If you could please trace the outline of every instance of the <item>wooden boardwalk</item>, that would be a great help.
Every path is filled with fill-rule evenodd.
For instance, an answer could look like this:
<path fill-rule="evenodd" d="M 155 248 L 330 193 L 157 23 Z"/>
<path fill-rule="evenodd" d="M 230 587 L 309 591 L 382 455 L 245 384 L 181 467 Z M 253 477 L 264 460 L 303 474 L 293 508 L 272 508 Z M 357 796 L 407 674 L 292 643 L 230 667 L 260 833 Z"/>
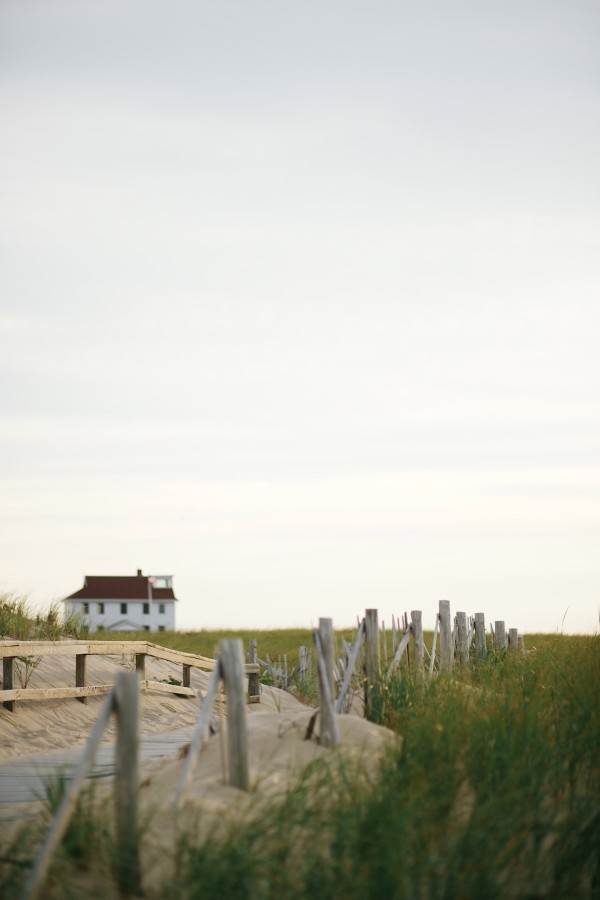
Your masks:
<path fill-rule="evenodd" d="M 18 805 L 44 798 L 47 780 L 63 774 L 67 779 L 72 774 L 84 750 L 84 746 L 71 750 L 64 749 L 27 756 L 22 756 L 0 763 L 0 823 L 24 819 L 24 812 Z M 169 732 L 147 735 L 140 738 L 140 762 L 173 755 L 177 753 L 180 747 L 190 741 L 194 728 L 190 726 L 185 728 Z M 89 776 L 90 779 L 108 777 L 114 774 L 114 753 L 115 745 L 112 741 L 101 744 Z M 37 812 L 34 808 L 26 815 L 37 816 Z"/>

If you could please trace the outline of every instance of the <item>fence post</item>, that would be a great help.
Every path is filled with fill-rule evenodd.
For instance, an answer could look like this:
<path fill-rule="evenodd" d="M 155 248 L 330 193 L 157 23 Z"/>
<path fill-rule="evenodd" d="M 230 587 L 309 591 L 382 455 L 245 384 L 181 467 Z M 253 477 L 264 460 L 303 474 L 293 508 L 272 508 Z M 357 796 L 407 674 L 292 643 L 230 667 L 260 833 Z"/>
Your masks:
<path fill-rule="evenodd" d="M 508 636 L 508 648 L 512 651 L 518 651 L 518 629 L 514 628 L 510 628 Z"/>
<path fill-rule="evenodd" d="M 320 701 L 320 712 L 321 722 L 319 742 L 321 746 L 330 747 L 335 747 L 339 745 L 339 739 L 335 720 L 332 689 L 331 691 L 332 676 L 333 627 L 331 619 L 319 619 L 319 629 L 313 630 L 313 639 L 317 649 L 317 664 Z"/>
<path fill-rule="evenodd" d="M 332 736 L 335 730 L 335 724 L 332 720 L 333 716 L 333 704 L 335 697 L 335 683 L 333 671 L 333 649 L 334 643 L 333 622 L 332 618 L 319 618 L 319 632 L 323 662 L 323 667 L 319 663 L 318 672 L 319 692 L 320 696 L 321 736 L 320 743 L 327 747 L 332 745 Z M 326 693 L 322 681 L 322 677 L 326 677 L 331 700 L 331 704 L 325 702 Z"/>
<path fill-rule="evenodd" d="M 449 600 L 439 600 L 439 606 L 440 628 L 440 671 L 446 671 L 452 668 L 454 652 L 452 625 L 451 621 L 450 604 Z"/>
<path fill-rule="evenodd" d="M 496 621 L 495 624 L 494 636 L 495 646 L 496 649 L 502 651 L 506 650 L 507 644 L 505 625 L 505 621 Z"/>
<path fill-rule="evenodd" d="M 434 669 L 435 664 L 436 648 L 436 644 L 439 628 L 440 617 L 438 612 L 435 617 L 435 621 L 433 637 L 432 642 L 432 648 L 430 656 L 429 671 L 429 676 L 432 676 Z"/>
<path fill-rule="evenodd" d="M 475 613 L 475 625 L 476 647 L 477 658 L 485 658 L 487 653 L 485 633 L 485 618 L 484 613 L 478 612 L 480 613 Z"/>
<path fill-rule="evenodd" d="M 260 683 L 259 672 L 257 672 L 248 674 L 248 698 L 253 700 L 260 695 Z M 252 664 L 257 664 L 257 643 L 256 639 L 251 639 L 249 643 L 248 662 Z"/>
<path fill-rule="evenodd" d="M 139 653 L 135 655 L 135 662 L 136 672 L 143 681 L 145 678 L 145 671 L 146 653 Z"/>
<path fill-rule="evenodd" d="M 190 688 L 191 686 L 191 665 L 182 664 L 182 686 Z"/>
<path fill-rule="evenodd" d="M 466 612 L 457 612 L 456 616 L 457 638 L 457 656 L 460 663 L 465 665 L 468 661 L 469 657 L 467 642 L 467 619 Z"/>
<path fill-rule="evenodd" d="M 138 730 L 139 678 L 137 673 L 119 673 L 115 689 L 115 711 L 117 723 L 117 732 L 115 754 L 115 792 L 117 855 L 117 878 L 120 889 L 124 894 L 140 893 L 141 885 L 137 807 L 138 793 Z"/>
<path fill-rule="evenodd" d="M 305 645 L 301 645 L 299 649 L 299 656 L 300 678 L 303 682 L 306 680 L 308 667 L 307 662 L 307 649 Z"/>
<path fill-rule="evenodd" d="M 414 650 L 414 671 L 418 680 L 422 680 L 424 673 L 424 647 L 422 623 L 422 612 L 414 610 L 411 613 L 411 629 L 413 638 Z"/>
<path fill-rule="evenodd" d="M 86 683 L 86 664 L 87 656 L 84 654 L 76 654 L 76 662 L 75 683 L 76 687 L 85 687 Z M 81 702 L 85 704 L 87 699 L 85 696 L 76 698 Z"/>
<path fill-rule="evenodd" d="M 14 657 L 3 657 L 3 690 L 13 690 L 14 661 Z M 14 705 L 15 701 L 4 701 L 3 706 L 9 711 L 14 711 Z"/>
<path fill-rule="evenodd" d="M 227 706 L 227 733 L 229 764 L 229 785 L 243 790 L 248 790 L 249 783 L 247 744 L 246 714 L 244 692 L 243 650 L 241 641 L 237 639 L 225 639 L 220 641 L 220 653 L 223 679 L 225 687 Z"/>
<path fill-rule="evenodd" d="M 365 705 L 368 719 L 372 712 L 373 698 L 373 690 L 380 677 L 380 663 L 378 617 L 378 609 L 365 609 L 365 643 L 366 665 L 365 700 Z"/>

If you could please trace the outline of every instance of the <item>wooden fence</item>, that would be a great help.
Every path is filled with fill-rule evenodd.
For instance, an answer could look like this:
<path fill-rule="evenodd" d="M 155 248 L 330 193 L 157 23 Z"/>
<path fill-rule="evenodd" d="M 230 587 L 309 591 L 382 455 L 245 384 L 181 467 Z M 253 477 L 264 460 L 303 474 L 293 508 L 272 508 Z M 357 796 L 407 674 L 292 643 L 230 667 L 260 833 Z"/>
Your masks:
<path fill-rule="evenodd" d="M 116 876 L 122 895 L 140 894 L 142 890 L 139 857 L 137 809 L 138 775 L 138 716 L 139 684 L 143 679 L 143 659 L 148 655 L 175 662 L 187 667 L 209 668 L 212 672 L 173 803 L 179 808 L 207 736 L 220 681 L 224 682 L 227 706 L 227 736 L 229 785 L 246 791 L 249 787 L 244 677 L 248 673 L 250 699 L 257 698 L 259 665 L 254 661 L 244 666 L 241 640 L 221 640 L 219 656 L 214 660 L 173 651 L 143 642 L 90 642 L 57 642 L 49 652 L 86 657 L 92 653 L 136 655 L 136 672 L 120 674 L 101 711 L 72 780 L 60 806 L 26 884 L 24 897 L 31 899 L 39 896 L 53 853 L 65 831 L 103 733 L 113 712 L 117 719 L 115 794 L 116 834 L 117 843 Z M 430 652 L 423 641 L 421 610 L 402 617 L 402 628 L 392 620 L 392 659 L 388 660 L 386 647 L 382 666 L 381 638 L 386 632 L 376 609 L 367 609 L 352 643 L 344 642 L 342 655 L 334 662 L 335 642 L 332 619 L 322 618 L 312 637 L 316 648 L 320 706 L 320 745 L 332 748 L 340 746 L 336 715 L 349 711 L 348 696 L 353 678 L 364 691 L 365 710 L 369 716 L 374 685 L 395 675 L 405 653 L 409 662 L 410 676 L 419 679 L 485 658 L 487 648 L 483 613 L 470 617 L 459 611 L 452 622 L 449 601 L 440 601 Z M 29 689 L 13 692 L 12 683 L 7 687 L 7 671 L 12 678 L 11 662 L 35 645 L 38 653 L 48 648 L 44 642 L 14 642 L 0 644 L 5 667 L 4 702 L 13 704 L 17 698 L 45 693 Z M 503 653 L 524 649 L 516 629 L 510 628 L 507 639 L 504 621 L 496 621 L 491 631 L 494 650 Z M 76 685 L 67 696 L 84 697 L 84 685 Z M 252 641 L 248 655 L 256 661 L 256 641 Z"/>
<path fill-rule="evenodd" d="M 340 653 L 333 634 L 332 619 L 321 619 L 312 639 L 317 651 L 322 742 L 326 746 L 336 746 L 332 715 L 350 711 L 353 699 L 358 695 L 363 701 L 367 717 L 371 712 L 372 688 L 382 677 L 388 680 L 397 672 L 403 659 L 412 677 L 422 681 L 438 672 L 450 672 L 455 665 L 460 666 L 486 658 L 488 649 L 498 652 L 524 650 L 523 639 L 513 627 L 506 632 L 505 622 L 499 620 L 490 626 L 491 640 L 486 640 L 485 615 L 479 612 L 472 616 L 461 610 L 452 618 L 449 601 L 441 600 L 436 614 L 431 648 L 427 647 L 424 640 L 422 611 L 414 610 L 397 618 L 392 616 L 391 641 L 391 660 L 388 656 L 388 641 L 384 622 L 379 623 L 378 609 L 366 609 L 364 619 L 358 619 L 355 637 L 351 644 L 342 637 Z M 257 656 L 256 641 L 252 641 L 252 656 L 261 666 L 265 677 L 276 686 L 287 689 L 310 679 L 312 660 L 310 648 L 299 647 L 298 665 L 289 666 L 286 654 L 276 663 L 266 654 L 265 661 Z M 320 656 L 324 658 L 325 672 L 321 671 Z"/>
<path fill-rule="evenodd" d="M 142 689 L 185 696 L 195 696 L 196 692 L 191 687 L 191 668 L 212 671 L 218 665 L 214 659 L 167 648 L 145 641 L 74 641 L 0 641 L 0 654 L 3 664 L 3 681 L 0 699 L 6 709 L 13 712 L 16 700 L 42 700 L 66 698 L 76 698 L 83 703 L 88 696 L 107 694 L 114 688 L 112 684 L 86 684 L 86 664 L 88 656 L 129 656 L 135 659 L 135 667 Z M 14 669 L 19 660 L 26 665 L 49 656 L 75 656 L 75 686 L 46 688 L 14 687 Z M 146 657 L 167 661 L 182 666 L 181 685 L 145 679 Z M 259 667 L 257 663 L 250 663 L 245 666 L 246 673 L 254 676 L 248 698 L 252 702 L 258 702 L 259 696 L 256 680 L 258 676 Z"/>
<path fill-rule="evenodd" d="M 103 706 L 67 790 L 51 824 L 24 888 L 23 898 L 31 900 L 40 896 L 52 857 L 67 828 L 88 772 L 92 764 L 103 734 L 113 713 L 117 721 L 114 788 L 116 853 L 115 874 L 121 895 L 140 895 L 142 891 L 139 849 L 138 806 L 139 764 L 139 672 L 120 673 Z M 224 682 L 227 707 L 227 735 L 229 782 L 231 786 L 245 790 L 249 787 L 246 732 L 244 668 L 242 645 L 239 640 L 222 640 L 220 646 L 220 654 L 212 663 L 212 673 L 207 693 L 204 698 L 175 801 L 179 806 L 206 734 L 220 680 Z"/>

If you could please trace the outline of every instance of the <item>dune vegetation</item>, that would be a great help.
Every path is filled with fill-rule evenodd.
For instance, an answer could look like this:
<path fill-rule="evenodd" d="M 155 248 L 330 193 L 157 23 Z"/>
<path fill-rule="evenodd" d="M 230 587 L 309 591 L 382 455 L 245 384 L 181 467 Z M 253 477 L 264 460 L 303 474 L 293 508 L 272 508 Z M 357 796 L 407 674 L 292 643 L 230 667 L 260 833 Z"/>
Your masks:
<path fill-rule="evenodd" d="M 217 836 L 199 841 L 190 829 L 173 834 L 171 873 L 163 883 L 145 886 L 148 896 L 183 898 L 259 898 L 292 897 L 407 898 L 600 897 L 600 636 L 529 635 L 525 653 L 489 653 L 486 660 L 420 679 L 401 666 L 390 681 L 379 681 L 370 718 L 403 736 L 402 744 L 387 754 L 377 774 L 360 779 L 340 761 L 315 766 L 298 777 L 283 797 L 261 808 L 260 819 L 239 820 Z M 100 818 L 96 825 L 103 852 L 83 855 L 72 830 L 55 862 L 45 897 L 78 896 L 76 885 L 84 881 L 88 896 L 114 897 L 110 873 L 110 824 Z M 273 658 L 288 653 L 291 660 L 300 644 L 310 645 L 309 631 L 238 632 L 246 647 L 250 636 Z M 143 634 L 168 646 L 212 656 L 221 636 L 216 632 Z M 0 894 L 15 897 L 31 857 L 5 847 L 0 856 Z M 31 854 L 39 840 L 29 825 Z M 95 829 L 86 816 L 86 829 Z"/>

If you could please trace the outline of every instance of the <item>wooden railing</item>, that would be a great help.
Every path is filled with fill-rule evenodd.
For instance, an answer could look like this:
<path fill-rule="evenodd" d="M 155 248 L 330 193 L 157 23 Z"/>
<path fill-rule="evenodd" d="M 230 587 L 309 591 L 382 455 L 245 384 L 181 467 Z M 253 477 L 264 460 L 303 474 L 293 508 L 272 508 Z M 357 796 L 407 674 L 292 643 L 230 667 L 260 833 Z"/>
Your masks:
<path fill-rule="evenodd" d="M 142 689 L 185 696 L 195 696 L 195 692 L 191 687 L 191 668 L 213 671 L 217 664 L 214 659 L 163 647 L 144 641 L 10 641 L 0 641 L 0 657 L 3 663 L 3 681 L 0 699 L 6 709 L 13 711 L 16 700 L 39 700 L 75 698 L 84 703 L 88 696 L 110 693 L 113 684 L 86 684 L 86 662 L 88 656 L 135 656 L 135 669 L 140 677 Z M 14 662 L 34 660 L 48 656 L 75 656 L 75 686 L 46 688 L 14 687 Z M 155 658 L 183 666 L 181 684 L 167 683 L 144 678 L 146 657 Z M 250 678 L 248 702 L 258 702 L 258 693 L 255 688 L 256 678 Z M 246 674 L 256 676 L 259 670 L 258 664 L 246 664 L 245 669 Z"/>
<path fill-rule="evenodd" d="M 138 680 L 133 672 L 121 672 L 104 703 L 66 792 L 52 822 L 26 882 L 22 896 L 26 900 L 36 900 L 41 896 L 52 857 L 66 829 L 110 718 L 114 714 L 117 719 L 114 780 L 116 849 L 115 858 L 115 877 L 122 897 L 143 895 L 138 821 L 139 765 L 139 697 Z M 215 661 L 199 657 L 199 667 L 208 662 L 213 670 L 194 733 L 175 800 L 175 808 L 179 807 L 207 732 L 214 701 L 220 681 L 224 683 L 227 706 L 228 783 L 232 787 L 248 791 L 249 779 L 247 748 L 246 716 L 244 698 L 244 671 L 254 667 L 244 666 L 241 640 L 221 640 L 219 657 Z M 149 644 L 155 652 L 164 649 Z"/>

